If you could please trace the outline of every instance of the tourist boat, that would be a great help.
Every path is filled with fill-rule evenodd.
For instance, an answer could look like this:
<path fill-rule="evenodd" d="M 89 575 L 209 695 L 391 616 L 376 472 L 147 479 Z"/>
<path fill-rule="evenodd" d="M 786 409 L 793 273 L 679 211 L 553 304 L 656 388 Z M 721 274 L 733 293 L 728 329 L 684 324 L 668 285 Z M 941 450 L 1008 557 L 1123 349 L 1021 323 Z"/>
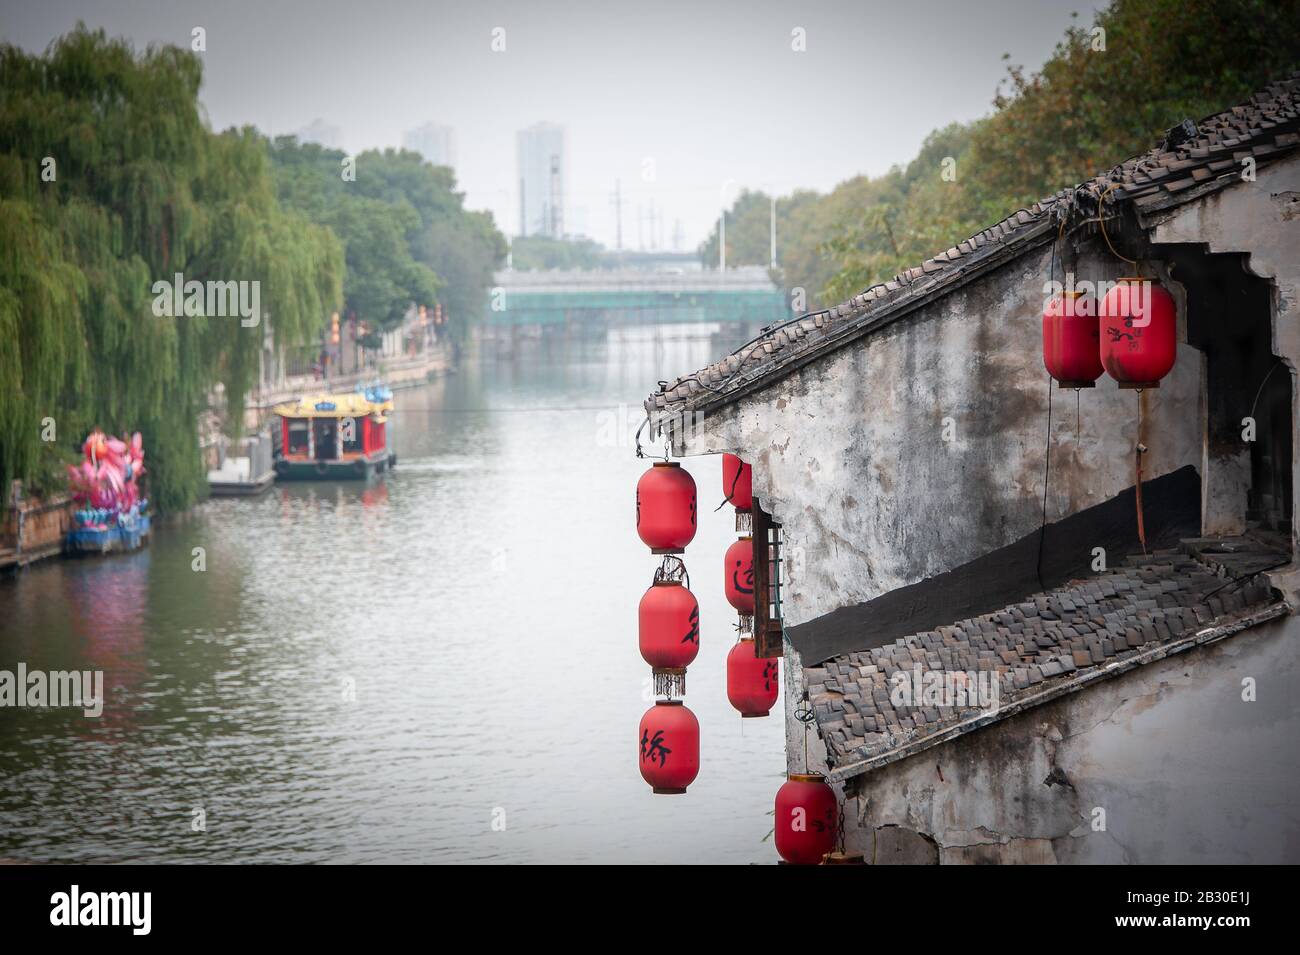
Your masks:
<path fill-rule="evenodd" d="M 65 549 L 70 554 L 103 554 L 134 551 L 146 545 L 151 534 L 151 521 L 147 501 L 141 501 L 129 511 L 118 512 L 90 509 L 79 510 L 75 514 L 76 526 L 66 534 Z"/>
<path fill-rule="evenodd" d="M 396 464 L 396 455 L 391 451 L 389 419 L 393 406 L 391 390 L 377 385 L 350 393 L 312 395 L 275 406 L 274 412 L 281 419 L 273 469 L 280 480 L 366 479 Z"/>
<path fill-rule="evenodd" d="M 82 444 L 83 459 L 79 465 L 69 465 L 67 469 L 71 495 L 75 508 L 71 515 L 71 528 L 65 536 L 65 551 L 71 554 L 103 554 L 137 550 L 147 544 L 151 531 L 150 506 L 144 494 L 143 476 L 145 472 L 143 443 L 140 432 L 119 439 L 95 428 Z"/>

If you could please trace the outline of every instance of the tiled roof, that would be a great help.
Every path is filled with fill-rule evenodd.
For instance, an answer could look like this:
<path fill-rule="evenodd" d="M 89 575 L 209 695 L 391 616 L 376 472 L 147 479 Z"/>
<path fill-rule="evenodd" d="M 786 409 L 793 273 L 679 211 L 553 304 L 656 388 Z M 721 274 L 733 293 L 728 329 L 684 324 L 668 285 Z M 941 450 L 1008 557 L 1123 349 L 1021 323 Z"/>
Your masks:
<path fill-rule="evenodd" d="M 1064 190 L 1012 215 L 940 254 L 832 308 L 768 328 L 762 336 L 718 362 L 667 383 L 644 401 L 650 418 L 723 403 L 750 389 L 757 380 L 801 363 L 961 285 L 977 275 L 1014 257 L 1024 248 L 1050 239 L 1062 217 L 1094 217 L 1104 199 L 1108 214 L 1129 203 L 1145 214 L 1185 203 L 1238 180 L 1244 159 L 1253 158 L 1261 166 L 1300 147 L 1300 70 L 1256 93 L 1249 101 L 1194 124 L 1189 121 L 1170 130 L 1159 145 L 1074 188 Z"/>
<path fill-rule="evenodd" d="M 805 684 L 818 731 L 826 744 L 831 776 L 842 779 L 898 759 L 1137 666 L 1222 637 L 1288 612 L 1259 572 L 1289 560 L 1288 554 L 1249 538 L 1185 541 L 1179 549 L 1129 559 L 1126 566 L 1037 595 L 1002 610 L 900 639 L 887 646 L 839 656 L 804 670 Z M 939 706 L 936 699 L 891 697 L 893 676 L 901 671 L 914 683 L 952 681 L 971 672 L 969 706 Z M 996 709 L 988 706 L 991 694 L 975 699 L 981 679 L 989 691 L 996 680 Z"/>

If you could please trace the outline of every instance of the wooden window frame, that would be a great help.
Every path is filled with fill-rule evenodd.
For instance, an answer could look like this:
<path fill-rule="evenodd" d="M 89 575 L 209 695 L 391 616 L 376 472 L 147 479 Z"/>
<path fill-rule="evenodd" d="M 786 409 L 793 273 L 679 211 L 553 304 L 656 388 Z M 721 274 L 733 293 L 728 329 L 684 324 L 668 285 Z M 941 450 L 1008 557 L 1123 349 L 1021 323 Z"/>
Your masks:
<path fill-rule="evenodd" d="M 783 628 L 781 616 L 782 554 L 781 528 L 761 507 L 758 499 L 754 498 L 751 511 L 752 519 L 751 531 L 754 551 L 755 589 L 754 635 L 756 656 L 762 658 L 774 658 L 783 656 Z"/>

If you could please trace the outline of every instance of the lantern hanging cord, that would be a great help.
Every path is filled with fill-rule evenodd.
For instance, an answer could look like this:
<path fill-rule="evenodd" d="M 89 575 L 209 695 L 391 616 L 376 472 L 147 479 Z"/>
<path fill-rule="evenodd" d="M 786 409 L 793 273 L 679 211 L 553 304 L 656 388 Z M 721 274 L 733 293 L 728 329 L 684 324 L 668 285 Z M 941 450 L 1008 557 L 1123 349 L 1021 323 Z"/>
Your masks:
<path fill-rule="evenodd" d="M 846 856 L 845 841 L 845 804 L 847 800 L 847 796 L 841 795 L 838 807 L 837 832 L 837 851 L 840 857 Z"/>
<path fill-rule="evenodd" d="M 655 571 L 653 581 L 657 583 L 668 581 L 682 581 L 685 587 L 690 591 L 690 578 L 684 562 L 681 558 L 673 555 L 667 555 L 663 559 L 659 568 Z"/>
<path fill-rule="evenodd" d="M 647 411 L 645 418 L 637 430 L 635 437 L 635 451 L 637 459 L 643 459 L 645 455 L 641 444 L 640 437 L 644 429 L 650 422 L 650 416 Z"/>
<path fill-rule="evenodd" d="M 1049 489 L 1052 436 L 1051 428 L 1052 410 L 1052 378 L 1050 373 L 1047 378 L 1048 401 L 1047 406 L 1047 420 L 1044 475 L 1044 485 L 1040 523 L 1040 531 L 1038 543 L 1036 565 L 1036 574 L 1039 585 L 1044 590 L 1048 589 L 1042 578 L 1042 560 L 1045 537 L 1047 508 Z"/>
<path fill-rule="evenodd" d="M 744 465 L 742 463 L 741 467 L 737 468 L 736 474 L 729 489 L 726 494 L 723 501 L 714 509 L 715 513 L 723 507 L 732 502 L 734 498 L 735 491 L 742 473 Z"/>
<path fill-rule="evenodd" d="M 1040 529 L 1036 559 L 1036 576 L 1041 589 L 1047 589 L 1042 576 L 1042 560 L 1045 537 L 1047 508 L 1049 489 L 1052 434 L 1051 428 L 1052 410 L 1052 387 L 1053 379 L 1050 372 L 1047 377 L 1047 414 L 1045 448 L 1044 486 L 1040 520 Z M 1058 233 L 1057 240 L 1053 245 L 1049 268 L 1049 282 L 1054 280 L 1056 264 L 1059 258 L 1060 247 L 1066 221 L 1063 216 Z M 1062 289 L 1064 277 L 1064 265 L 1062 261 Z"/>
<path fill-rule="evenodd" d="M 635 454 L 638 459 L 643 459 L 647 457 L 643 449 L 640 438 L 643 431 L 650 422 L 651 418 L 648 412 L 643 421 L 639 427 L 634 438 L 635 444 Z M 667 461 L 671 458 L 671 451 L 670 444 L 666 439 L 664 449 L 664 460 Z"/>
<path fill-rule="evenodd" d="M 1098 203 L 1098 222 L 1104 239 L 1111 252 L 1118 258 L 1131 264 L 1140 271 L 1139 263 L 1135 260 L 1122 255 L 1115 248 L 1110 239 L 1106 229 L 1106 217 L 1104 213 L 1104 206 L 1110 194 L 1117 187 L 1118 183 L 1112 183 L 1103 193 Z"/>
<path fill-rule="evenodd" d="M 1250 410 L 1249 417 L 1254 419 L 1256 407 L 1265 385 L 1274 372 L 1283 362 L 1282 358 L 1277 358 L 1274 365 L 1265 376 L 1257 390 Z"/>
<path fill-rule="evenodd" d="M 809 773 L 809 754 L 808 741 L 809 725 L 814 720 L 815 716 L 813 709 L 809 703 L 805 692 L 799 705 L 794 712 L 795 719 L 803 724 L 804 736 L 804 772 Z"/>
<path fill-rule="evenodd" d="M 1143 554 L 1147 555 L 1147 548 L 1144 523 L 1144 512 L 1142 496 L 1142 456 L 1147 450 L 1146 446 L 1139 442 L 1135 448 L 1135 504 L 1138 535 Z"/>

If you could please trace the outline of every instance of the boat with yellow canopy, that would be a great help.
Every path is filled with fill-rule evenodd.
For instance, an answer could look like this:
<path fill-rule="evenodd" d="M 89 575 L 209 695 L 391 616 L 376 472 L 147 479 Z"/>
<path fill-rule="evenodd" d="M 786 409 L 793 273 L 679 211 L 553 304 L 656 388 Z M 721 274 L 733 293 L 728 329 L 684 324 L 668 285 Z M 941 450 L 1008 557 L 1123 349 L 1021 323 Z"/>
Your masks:
<path fill-rule="evenodd" d="M 277 477 L 286 480 L 366 479 L 396 464 L 396 456 L 390 448 L 391 434 L 389 418 L 393 408 L 391 391 L 380 386 L 351 393 L 309 395 L 275 406 L 273 410 L 280 420 L 274 467 Z"/>

